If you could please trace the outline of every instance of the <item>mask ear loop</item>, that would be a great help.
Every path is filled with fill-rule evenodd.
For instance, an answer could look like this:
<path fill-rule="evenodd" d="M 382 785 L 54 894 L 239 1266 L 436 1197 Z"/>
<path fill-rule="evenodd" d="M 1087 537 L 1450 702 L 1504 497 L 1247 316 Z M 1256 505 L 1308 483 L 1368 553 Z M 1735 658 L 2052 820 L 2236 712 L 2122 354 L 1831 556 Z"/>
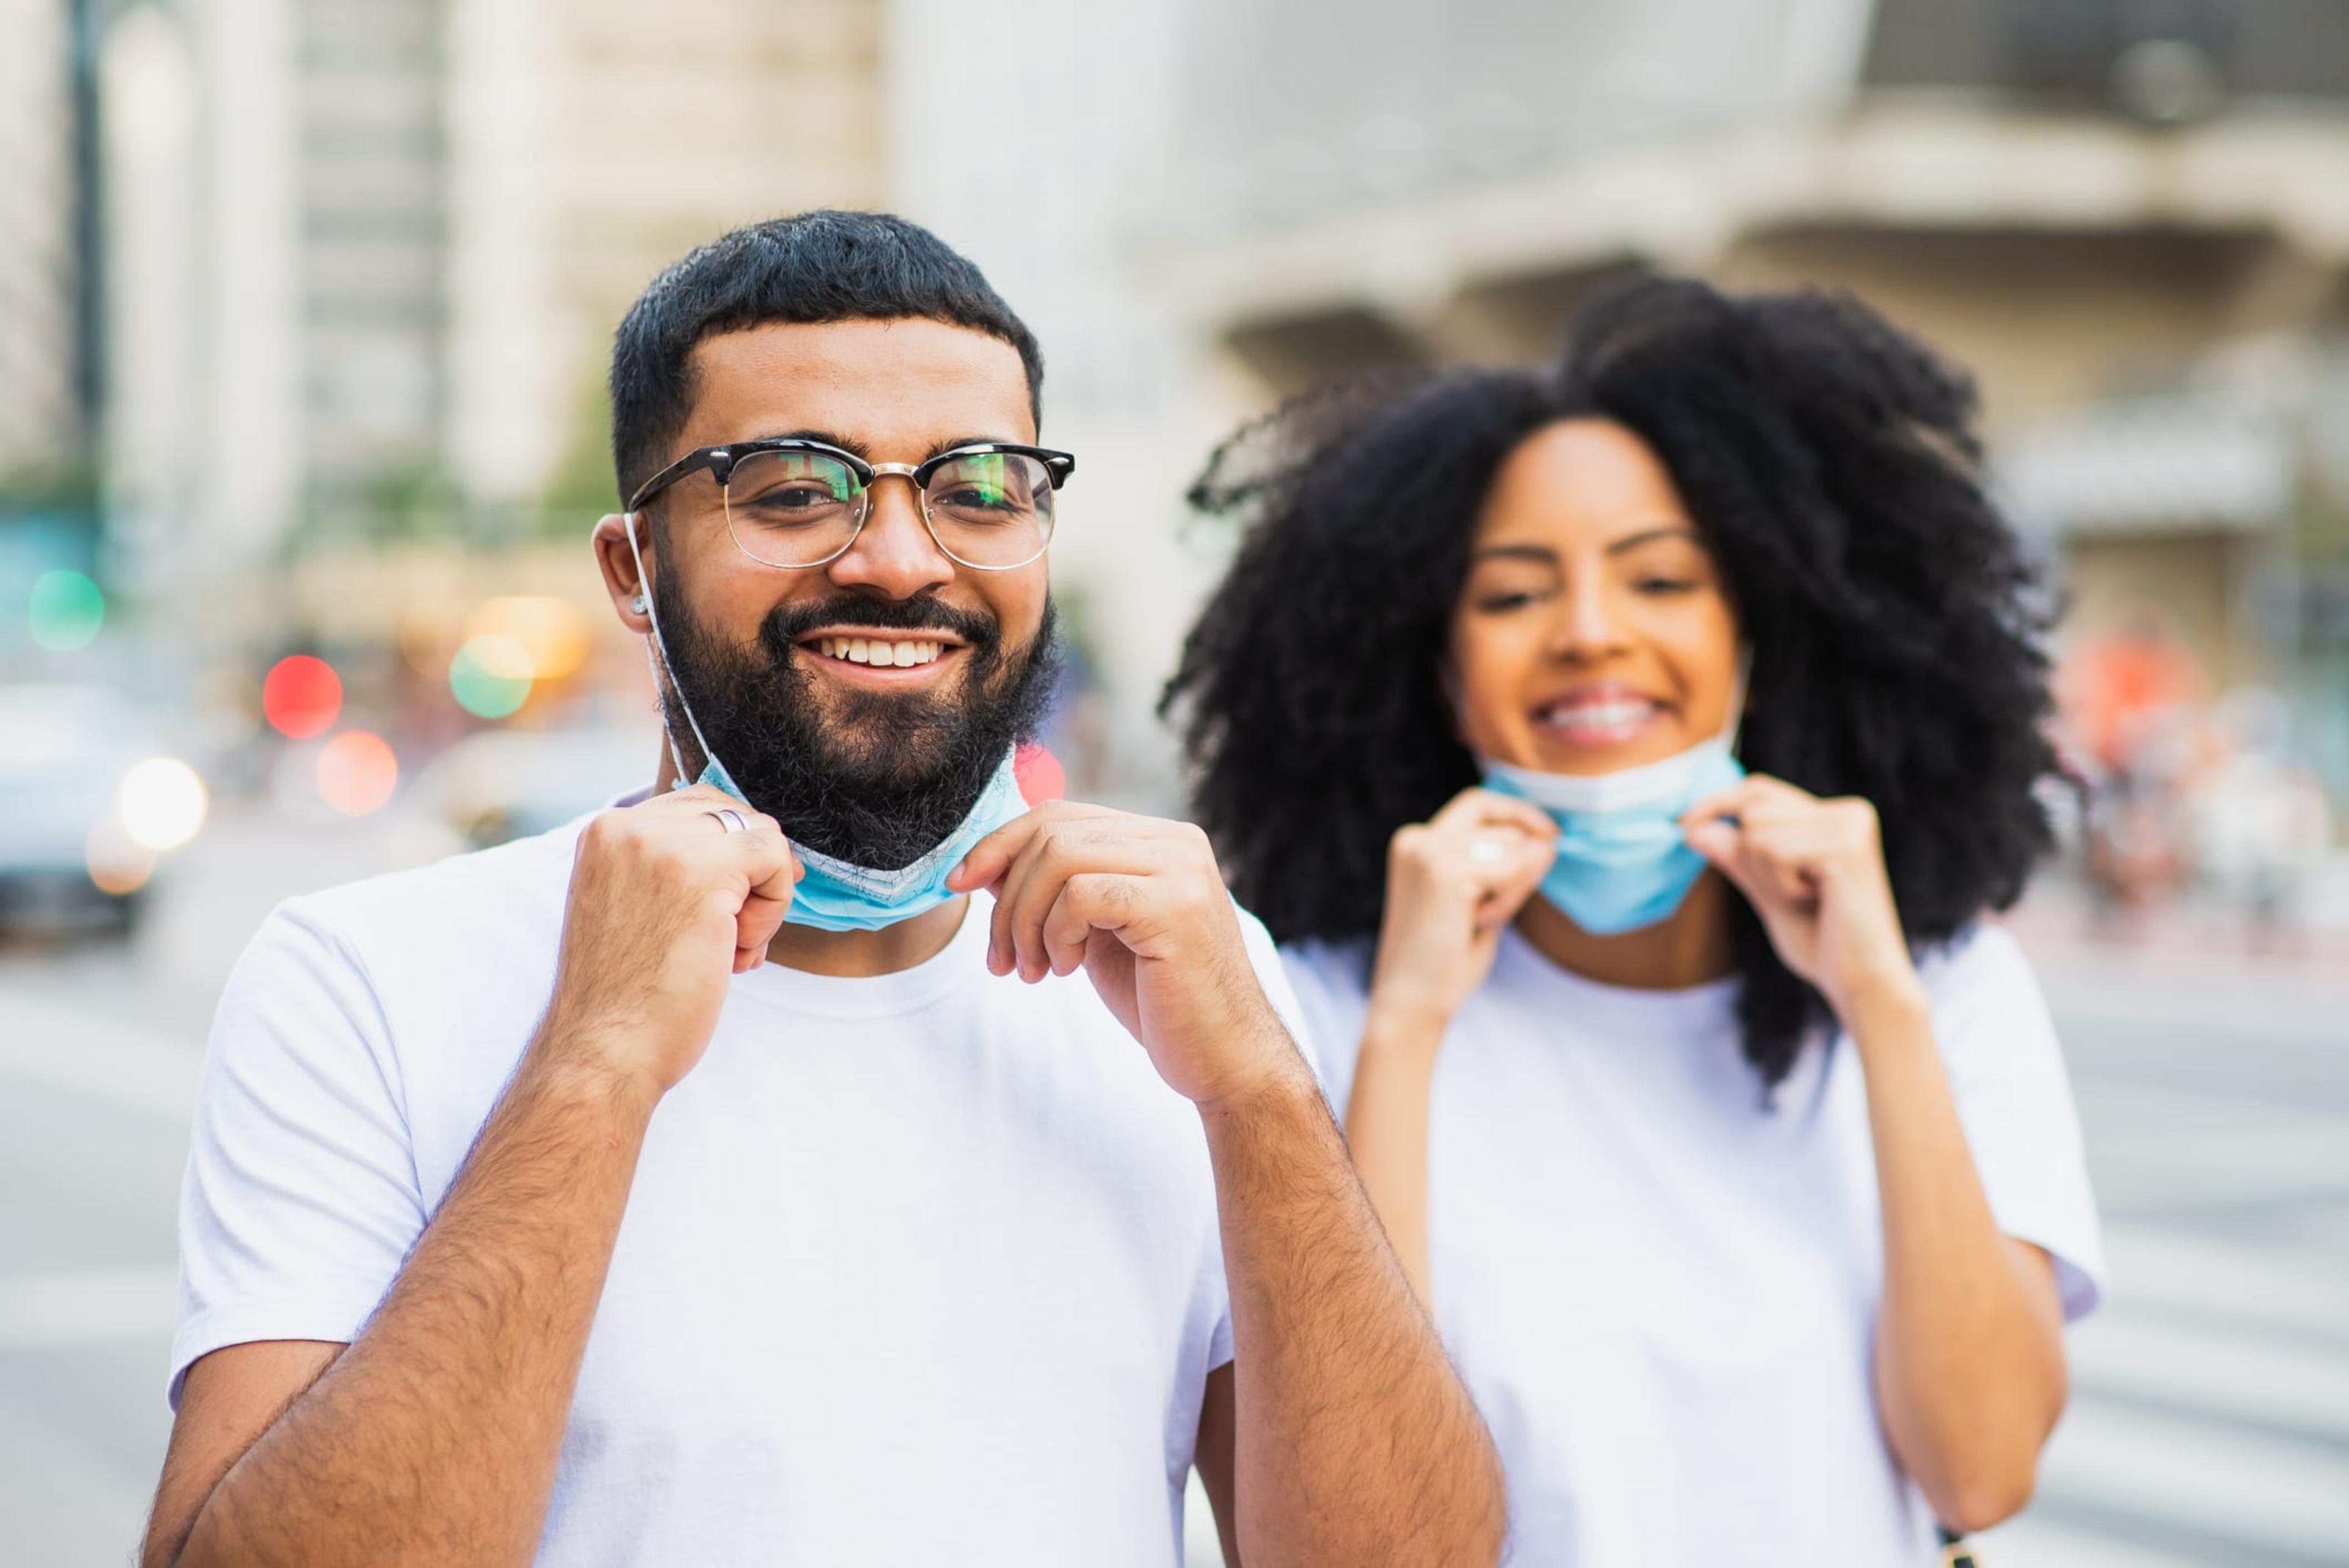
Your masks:
<path fill-rule="evenodd" d="M 1750 694 L 1750 680 L 1753 660 L 1753 651 L 1751 643 L 1741 643 L 1738 649 L 1732 697 L 1722 737 L 1725 751 L 1737 758 L 1747 702 Z"/>
<path fill-rule="evenodd" d="M 655 608 L 656 597 L 645 568 L 636 536 L 636 511 L 624 513 L 624 526 L 644 597 L 645 610 L 651 630 L 647 642 L 647 659 L 657 687 L 674 696 L 707 764 L 716 761 L 675 676 Z M 693 779 L 686 769 L 664 705 L 662 725 L 675 775 L 671 789 L 685 788 Z"/>

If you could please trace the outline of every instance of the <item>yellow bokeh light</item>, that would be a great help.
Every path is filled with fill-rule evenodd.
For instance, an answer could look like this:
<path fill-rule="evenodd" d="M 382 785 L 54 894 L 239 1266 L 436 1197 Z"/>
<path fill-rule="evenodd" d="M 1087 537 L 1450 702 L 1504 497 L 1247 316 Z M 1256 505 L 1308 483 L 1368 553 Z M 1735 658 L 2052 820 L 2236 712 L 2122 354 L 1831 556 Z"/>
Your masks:
<path fill-rule="evenodd" d="M 86 868 L 93 884 L 106 893 L 122 897 L 137 891 L 151 878 L 156 865 L 156 851 L 132 838 L 119 820 L 109 816 L 94 826 L 88 837 L 85 849 Z"/>
<path fill-rule="evenodd" d="M 208 792 L 200 776 L 184 760 L 159 756 L 135 764 L 125 776 L 118 797 L 120 820 L 130 839 L 151 850 L 169 850 L 188 842 L 203 825 L 209 808 Z"/>
<path fill-rule="evenodd" d="M 510 595 L 488 599 L 475 610 L 464 626 L 468 639 L 492 636 L 510 638 L 526 652 L 530 678 L 542 683 L 561 680 L 578 671 L 589 655 L 591 638 L 587 618 L 577 606 L 565 600 L 545 595 Z"/>

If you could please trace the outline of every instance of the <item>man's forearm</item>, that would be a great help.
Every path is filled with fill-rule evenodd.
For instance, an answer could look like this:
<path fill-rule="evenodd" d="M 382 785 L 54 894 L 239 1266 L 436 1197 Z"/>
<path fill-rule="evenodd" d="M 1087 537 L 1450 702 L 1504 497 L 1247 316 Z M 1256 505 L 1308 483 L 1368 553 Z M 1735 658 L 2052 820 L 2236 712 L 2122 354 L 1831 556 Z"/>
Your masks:
<path fill-rule="evenodd" d="M 1499 1466 L 1487 1434 L 1380 1229 L 1322 1099 L 1302 1066 L 1238 1106 L 1203 1108 L 1216 1176 L 1237 1346 L 1237 1491 L 1241 1554 L 1255 1568 L 1299 1563 L 1488 1564 L 1497 1558 L 1506 1525 Z"/>
<path fill-rule="evenodd" d="M 221 1479 L 169 1563 L 179 1568 L 465 1563 L 492 1568 L 527 1563 L 535 1553 L 571 1398 L 649 1114 L 649 1101 L 614 1081 L 548 1066 L 533 1049 L 483 1128 L 462 1170 L 377 1312 L 351 1345 Z"/>

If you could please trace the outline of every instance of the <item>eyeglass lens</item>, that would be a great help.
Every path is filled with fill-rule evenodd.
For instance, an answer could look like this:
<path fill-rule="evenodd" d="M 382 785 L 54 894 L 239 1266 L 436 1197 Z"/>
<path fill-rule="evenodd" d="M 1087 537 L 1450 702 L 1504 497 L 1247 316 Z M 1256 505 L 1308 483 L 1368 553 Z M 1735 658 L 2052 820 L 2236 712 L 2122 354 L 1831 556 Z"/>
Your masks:
<path fill-rule="evenodd" d="M 820 564 L 845 551 L 872 504 L 871 491 L 846 463 L 823 453 L 785 450 L 752 453 L 735 463 L 724 490 L 728 523 L 739 548 L 763 563 L 789 567 Z M 1054 491 L 1043 463 L 1022 453 L 973 453 L 939 465 L 931 474 L 921 499 L 926 521 L 943 552 L 963 564 L 982 568 L 1015 567 L 1036 558 L 1049 542 L 1054 520 Z"/>

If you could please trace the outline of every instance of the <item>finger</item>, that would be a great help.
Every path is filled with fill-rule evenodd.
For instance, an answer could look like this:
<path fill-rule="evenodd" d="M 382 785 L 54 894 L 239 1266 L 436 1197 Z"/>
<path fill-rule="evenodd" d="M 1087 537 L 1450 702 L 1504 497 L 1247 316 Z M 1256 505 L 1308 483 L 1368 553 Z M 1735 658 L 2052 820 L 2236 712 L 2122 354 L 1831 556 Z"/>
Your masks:
<path fill-rule="evenodd" d="M 1558 825 L 1547 811 L 1529 801 L 1487 790 L 1479 790 L 1480 801 L 1485 811 L 1483 820 L 1490 824 L 1509 826 L 1534 837 L 1547 839 L 1555 837 Z"/>
<path fill-rule="evenodd" d="M 738 963 L 738 969 L 755 966 L 763 961 L 766 950 L 783 923 L 788 908 L 787 901 L 754 893 L 746 899 L 736 919 L 738 956 L 749 954 L 750 961 L 747 965 Z"/>
<path fill-rule="evenodd" d="M 1755 772 L 1748 774 L 1745 781 L 1757 799 L 1816 803 L 1820 798 L 1785 779 L 1767 773 Z"/>
<path fill-rule="evenodd" d="M 1816 892 L 1807 858 L 1792 851 L 1787 845 L 1759 838 L 1749 830 L 1745 833 L 1739 860 L 1747 871 L 1750 881 L 1761 886 L 1766 895 L 1790 904 L 1806 904 Z"/>
<path fill-rule="evenodd" d="M 1083 816 L 1115 815 L 1106 809 L 1066 800 L 1055 800 L 1035 807 L 982 838 L 946 879 L 949 891 L 965 893 L 995 883 L 1036 833 L 1050 822 Z"/>
<path fill-rule="evenodd" d="M 1754 799 L 1753 777 L 1702 797 L 1681 814 L 1678 821 L 1685 836 L 1702 823 L 1742 817 Z"/>
<path fill-rule="evenodd" d="M 1082 965 L 1095 930 L 1114 932 L 1129 919 L 1143 879 L 1102 872 L 1081 872 L 1062 882 L 1041 924 L 1041 938 L 1051 975 L 1065 976 Z M 1097 919 L 1105 919 L 1112 923 L 1097 924 Z"/>
<path fill-rule="evenodd" d="M 1526 841 L 1509 874 L 1490 888 L 1476 908 L 1475 924 L 1480 933 L 1512 920 L 1538 887 L 1556 859 L 1555 840 L 1539 842 Z"/>
<path fill-rule="evenodd" d="M 1069 881 L 1076 876 L 1107 874 L 1143 878 L 1165 869 L 1171 858 L 1171 846 L 1149 836 L 1143 824 L 1120 821 L 1095 827 L 1080 820 L 1065 820 L 1036 837 L 1005 879 L 998 907 L 1007 919 L 1004 957 L 1026 981 L 1039 980 L 1053 967 L 1045 933 L 1046 922 Z"/>
<path fill-rule="evenodd" d="M 1759 906 L 1764 901 L 1764 885 L 1756 880 L 1745 851 L 1744 830 L 1733 820 L 1722 816 L 1702 822 L 1683 834 L 1686 843 L 1731 881 L 1750 903 Z"/>
<path fill-rule="evenodd" d="M 1051 934 L 1049 942 L 1059 955 L 1050 972 L 1065 975 L 1081 965 L 1092 935 L 1096 931 L 1116 935 L 1128 929 L 1150 898 L 1149 877 L 1106 872 L 1081 872 L 1059 886 L 1045 923 Z"/>
<path fill-rule="evenodd" d="M 1430 827 L 1447 833 L 1489 826 L 1511 826 L 1537 835 L 1554 833 L 1556 826 L 1547 813 L 1530 802 L 1478 786 L 1463 790 L 1428 822 Z"/>

